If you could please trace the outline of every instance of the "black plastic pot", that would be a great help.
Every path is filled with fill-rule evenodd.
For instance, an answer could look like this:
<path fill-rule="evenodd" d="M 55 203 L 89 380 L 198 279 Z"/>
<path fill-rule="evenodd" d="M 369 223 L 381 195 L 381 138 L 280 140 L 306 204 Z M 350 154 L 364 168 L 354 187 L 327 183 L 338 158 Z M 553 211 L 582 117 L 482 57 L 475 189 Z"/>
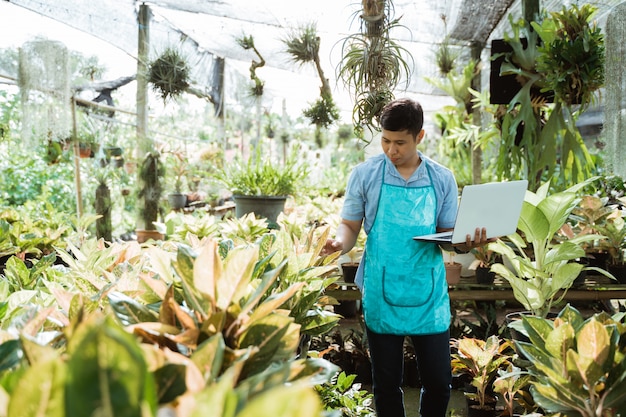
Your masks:
<path fill-rule="evenodd" d="M 359 264 L 358 263 L 354 263 L 348 262 L 349 263 L 345 263 L 341 264 L 341 267 L 343 275 L 344 282 L 349 283 L 354 283 Z"/>
<path fill-rule="evenodd" d="M 608 264 L 607 267 L 608 272 L 610 272 L 617 280 L 620 284 L 626 284 L 626 264 Z"/>
<path fill-rule="evenodd" d="M 171 209 L 174 210 L 178 210 L 184 208 L 187 202 L 187 196 L 186 194 L 178 193 L 172 193 L 168 195 L 168 201 Z"/>
<path fill-rule="evenodd" d="M 489 267 L 477 267 L 475 273 L 476 271 L 476 280 L 478 284 L 493 284 L 493 283 L 495 279 L 495 272 L 491 271 Z"/>
<path fill-rule="evenodd" d="M 235 210 L 236 217 L 240 218 L 246 214 L 250 213 L 254 213 L 256 217 L 266 218 L 268 222 L 268 227 L 272 229 L 278 229 L 277 218 L 280 213 L 284 211 L 285 204 L 287 197 L 285 196 L 255 196 L 233 195 L 233 199 L 236 205 Z"/>

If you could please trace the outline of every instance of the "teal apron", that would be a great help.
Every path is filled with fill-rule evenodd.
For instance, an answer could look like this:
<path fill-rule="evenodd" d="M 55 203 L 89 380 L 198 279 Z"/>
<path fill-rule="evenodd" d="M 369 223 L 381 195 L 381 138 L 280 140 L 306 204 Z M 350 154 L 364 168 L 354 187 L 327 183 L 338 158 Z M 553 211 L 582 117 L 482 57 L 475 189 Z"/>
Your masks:
<path fill-rule="evenodd" d="M 383 167 L 383 177 L 377 213 L 367 239 L 364 253 L 363 310 L 366 324 L 375 333 L 403 335 L 435 334 L 446 331 L 450 325 L 450 304 L 441 249 L 436 244 L 414 241 L 413 236 L 435 232 L 437 206 L 435 192 L 429 172 L 430 185 L 421 187 L 408 187 L 385 184 L 384 173 L 387 167 Z"/>

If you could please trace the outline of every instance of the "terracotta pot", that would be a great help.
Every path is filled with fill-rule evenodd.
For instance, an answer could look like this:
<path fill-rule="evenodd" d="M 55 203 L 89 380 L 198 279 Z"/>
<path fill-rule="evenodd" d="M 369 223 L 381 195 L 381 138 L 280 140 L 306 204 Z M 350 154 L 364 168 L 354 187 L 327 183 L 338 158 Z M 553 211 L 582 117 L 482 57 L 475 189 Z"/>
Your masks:
<path fill-rule="evenodd" d="M 461 276 L 462 264 L 455 262 L 445 262 L 446 275 L 446 279 L 449 285 L 455 285 L 459 283 Z"/>
<path fill-rule="evenodd" d="M 162 240 L 164 239 L 164 235 L 155 230 L 145 230 L 139 229 L 135 231 L 136 233 L 137 238 L 136 238 L 138 243 L 144 243 L 148 241 L 149 240 Z"/>

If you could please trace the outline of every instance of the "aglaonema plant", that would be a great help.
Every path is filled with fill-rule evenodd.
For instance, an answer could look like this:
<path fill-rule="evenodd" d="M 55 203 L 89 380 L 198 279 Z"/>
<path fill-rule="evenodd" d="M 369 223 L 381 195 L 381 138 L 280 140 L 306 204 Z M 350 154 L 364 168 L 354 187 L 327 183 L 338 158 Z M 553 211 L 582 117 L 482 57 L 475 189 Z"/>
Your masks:
<path fill-rule="evenodd" d="M 181 245 L 172 253 L 167 245 L 141 250 L 131 243 L 123 251 L 118 248 L 96 250 L 97 244 L 74 248 L 76 275 L 87 274 L 86 265 L 98 265 L 100 278 L 90 274 L 82 285 L 88 290 L 85 297 L 76 287 L 73 292 L 52 286 L 57 304 L 21 319 L 21 337 L 1 344 L 0 380 L 9 398 L 9 416 L 52 416 L 81 415 L 87 410 L 97 410 L 106 416 L 154 416 L 157 409 L 172 409 L 179 416 L 321 416 L 321 403 L 311 388 L 328 380 L 338 369 L 328 361 L 297 355 L 302 327 L 286 305 L 287 300 L 303 296 L 304 282 L 294 282 L 283 289 L 275 283 L 288 262 L 272 251 L 273 235 L 269 234 L 257 243 L 234 247 L 209 239 L 198 241 L 196 247 Z M 16 390 L 33 386 L 23 400 Z M 79 395 L 84 399 L 68 404 L 68 399 Z M 127 271 L 135 276 L 133 286 Z M 135 401 L 127 405 L 129 396 Z M 307 403 L 306 412 L 300 408 Z M 45 376 L 46 384 L 39 382 Z"/>
<path fill-rule="evenodd" d="M 604 312 L 585 319 L 578 310 L 568 305 L 559 314 L 555 320 L 529 316 L 523 317 L 523 324 L 530 338 L 530 343 L 517 341 L 518 348 L 532 363 L 529 369 L 531 376 L 531 391 L 534 401 L 547 412 L 586 417 L 624 415 L 626 411 L 626 363 L 625 358 L 626 326 L 624 322 L 624 312 L 611 316 Z"/>

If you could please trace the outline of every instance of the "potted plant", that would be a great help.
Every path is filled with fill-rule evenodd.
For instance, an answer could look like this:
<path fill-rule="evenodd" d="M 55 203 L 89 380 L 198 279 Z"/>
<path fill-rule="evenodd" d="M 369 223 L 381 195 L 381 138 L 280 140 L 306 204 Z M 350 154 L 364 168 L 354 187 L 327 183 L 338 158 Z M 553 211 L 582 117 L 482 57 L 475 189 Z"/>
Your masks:
<path fill-rule="evenodd" d="M 493 250 L 488 249 L 486 245 L 484 245 L 472 249 L 471 252 L 476 259 L 469 265 L 469 269 L 475 270 L 477 283 L 482 284 L 490 284 L 494 282 L 496 273 L 490 269 L 492 265 L 497 262 L 498 256 Z"/>
<path fill-rule="evenodd" d="M 448 285 L 457 285 L 460 281 L 462 268 L 462 264 L 454 260 L 455 252 L 451 252 L 445 251 L 448 259 L 444 261 L 444 265 L 446 273 L 446 278 Z"/>
<path fill-rule="evenodd" d="M 603 226 L 606 222 L 607 217 L 613 212 L 614 208 L 609 205 L 609 196 L 602 197 L 593 195 L 583 195 L 577 206 L 572 211 L 570 218 L 574 222 L 573 225 L 565 224 L 561 231 L 568 240 L 578 235 L 594 234 L 599 233 L 598 228 Z M 605 269 L 609 254 L 601 247 L 600 242 L 594 240 L 583 245 L 589 265 Z"/>
<path fill-rule="evenodd" d="M 392 0 L 377 0 L 373 1 L 362 2 L 362 9 L 359 15 L 360 21 L 360 31 L 349 35 L 343 39 L 341 46 L 342 57 L 337 69 L 338 78 L 343 81 L 353 96 L 354 102 L 352 117 L 357 135 L 363 139 L 364 128 L 368 128 L 373 131 L 378 129 L 377 119 L 384 105 L 393 99 L 393 92 L 404 77 L 409 80 L 413 61 L 410 53 L 402 44 L 391 37 L 391 33 L 403 27 L 399 22 L 400 18 L 394 18 L 394 6 Z"/>
<path fill-rule="evenodd" d="M 498 369 L 498 375 L 493 384 L 493 388 L 495 393 L 500 395 L 504 404 L 506 413 L 501 415 L 506 416 L 513 417 L 515 408 L 516 402 L 523 406 L 525 409 L 529 408 L 529 404 L 533 403 L 532 399 L 526 388 L 529 386 L 531 378 L 529 374 L 510 362 L 506 368 Z"/>
<path fill-rule="evenodd" d="M 471 386 L 475 388 L 475 392 L 465 392 L 468 402 L 468 416 L 473 410 L 492 411 L 495 417 L 497 399 L 494 394 L 492 386 L 498 374 L 498 371 L 509 364 L 511 359 L 511 345 L 506 339 L 500 339 L 497 335 L 492 335 L 485 340 L 465 337 L 451 342 L 455 351 L 452 355 L 452 371 L 455 376 L 468 375 L 471 379 Z"/>
<path fill-rule="evenodd" d="M 602 32 L 593 19 L 596 10 L 595 6 L 586 4 L 582 6 L 565 7 L 559 12 L 553 12 L 541 21 L 515 20 L 510 16 L 512 34 L 505 34 L 504 41 L 507 47 L 494 54 L 493 62 L 502 62 L 500 67 L 492 66 L 491 91 L 492 103 L 508 105 L 496 114 L 502 134 L 496 165 L 497 176 L 518 172 L 529 181 L 529 189 L 533 191 L 539 188 L 542 179 L 558 175 L 563 183 L 570 186 L 582 181 L 594 172 L 594 162 L 575 123 L 580 113 L 588 107 L 604 80 L 604 41 Z M 511 92 L 499 100 L 492 101 L 502 90 Z M 497 83 L 505 78 L 513 82 L 515 86 Z M 497 52 L 493 44 L 492 51 Z"/>
<path fill-rule="evenodd" d="M 168 201 L 171 209 L 176 210 L 182 209 L 187 203 L 187 194 L 183 193 L 182 190 L 183 181 L 187 172 L 187 165 L 186 156 L 181 152 L 172 152 L 172 163 L 170 167 L 173 173 L 173 192 L 168 194 Z"/>
<path fill-rule="evenodd" d="M 518 223 L 519 232 L 508 236 L 508 243 L 501 239 L 488 245 L 488 249 L 492 250 L 508 261 L 508 266 L 498 262 L 492 266 L 492 270 L 508 281 L 512 288 L 516 300 L 522 304 L 528 313 L 545 318 L 554 304 L 561 300 L 583 268 L 593 269 L 602 273 L 606 272 L 594 267 L 586 267 L 575 261 L 585 255 L 584 243 L 599 239 L 600 235 L 590 234 L 582 235 L 561 242 L 557 238 L 559 232 L 580 200 L 576 192 L 596 178 L 591 178 L 564 191 L 548 194 L 550 182 L 545 183 L 535 192 L 527 191 Z"/>
<path fill-rule="evenodd" d="M 549 414 L 572 415 L 587 417 L 617 415 L 625 413 L 626 395 L 626 372 L 623 359 L 623 347 L 626 343 L 624 313 L 610 317 L 607 313 L 599 313 L 585 319 L 578 310 L 568 305 L 560 312 L 555 320 L 529 316 L 522 320 L 529 336 L 530 342 L 516 342 L 517 347 L 532 363 L 528 370 L 532 378 L 530 391 L 535 402 Z"/>
<path fill-rule="evenodd" d="M 599 241 L 599 246 L 609 254 L 609 259 L 607 265 L 608 272 L 612 274 L 620 283 L 626 283 L 626 264 L 624 256 L 624 252 L 626 249 L 626 226 L 623 211 L 619 208 L 614 208 L 613 212 L 607 217 L 605 222 L 597 227 L 598 232 L 605 237 Z M 622 197 L 620 200 L 626 203 L 626 198 Z"/>
<path fill-rule="evenodd" d="M 353 247 L 350 251 L 345 254 L 347 256 L 348 260 L 340 264 L 344 280 L 344 282 L 349 283 L 354 283 L 355 278 L 357 270 L 359 266 L 363 250 L 359 247 Z"/>
<path fill-rule="evenodd" d="M 266 218 L 270 228 L 278 228 L 277 219 L 279 214 L 283 211 L 287 197 L 294 194 L 308 174 L 308 169 L 304 164 L 298 163 L 296 152 L 292 153 L 282 165 L 268 158 L 263 158 L 261 152 L 257 151 L 245 161 L 240 159 L 225 165 L 224 169 L 216 174 L 218 180 L 232 192 L 236 207 L 235 208 L 236 216 L 240 217 L 248 213 L 254 213 L 258 216 Z"/>

